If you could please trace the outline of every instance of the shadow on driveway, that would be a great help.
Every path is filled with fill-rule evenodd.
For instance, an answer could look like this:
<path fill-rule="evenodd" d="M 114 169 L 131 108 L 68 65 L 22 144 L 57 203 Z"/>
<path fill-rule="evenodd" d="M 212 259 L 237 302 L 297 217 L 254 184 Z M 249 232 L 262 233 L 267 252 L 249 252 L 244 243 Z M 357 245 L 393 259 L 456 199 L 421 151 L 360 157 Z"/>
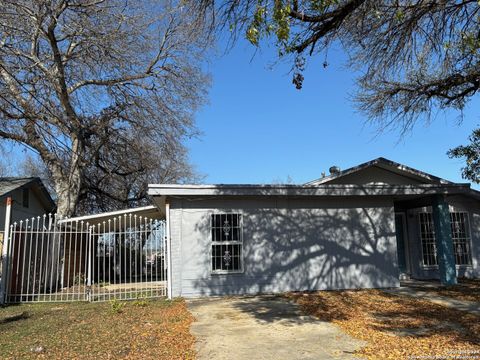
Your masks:
<path fill-rule="evenodd" d="M 188 307 L 197 320 L 192 326 L 191 331 L 197 339 L 196 349 L 199 359 L 338 359 L 354 359 L 353 352 L 365 343 L 352 338 L 345 334 L 335 325 L 321 321 L 311 316 L 302 315 L 299 306 L 280 296 L 264 295 L 262 296 L 211 298 L 188 300 Z"/>

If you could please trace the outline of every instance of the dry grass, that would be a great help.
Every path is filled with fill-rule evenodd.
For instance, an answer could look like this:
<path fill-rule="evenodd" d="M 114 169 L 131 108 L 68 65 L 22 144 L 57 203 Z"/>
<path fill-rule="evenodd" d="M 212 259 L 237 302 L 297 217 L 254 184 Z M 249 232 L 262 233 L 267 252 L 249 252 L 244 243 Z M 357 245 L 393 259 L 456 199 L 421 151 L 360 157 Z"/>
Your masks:
<path fill-rule="evenodd" d="M 292 293 L 287 296 L 297 302 L 307 314 L 313 315 L 323 320 L 333 322 L 351 336 L 366 341 L 367 345 L 358 351 L 358 355 L 373 359 L 402 359 L 414 356 L 435 356 L 464 354 L 469 353 L 480 357 L 480 317 L 464 312 L 433 304 L 427 301 L 402 296 L 387 294 L 378 290 L 359 290 L 357 291 L 327 291 L 312 293 Z"/>
<path fill-rule="evenodd" d="M 184 300 L 169 301 L 160 300 L 154 301 L 127 302 L 114 304 L 107 303 L 27 304 L 0 308 L 0 357 L 14 359 L 34 358 L 55 359 L 182 359 L 194 358 L 195 354 L 193 348 L 194 338 L 188 331 L 193 318 L 187 309 Z"/>

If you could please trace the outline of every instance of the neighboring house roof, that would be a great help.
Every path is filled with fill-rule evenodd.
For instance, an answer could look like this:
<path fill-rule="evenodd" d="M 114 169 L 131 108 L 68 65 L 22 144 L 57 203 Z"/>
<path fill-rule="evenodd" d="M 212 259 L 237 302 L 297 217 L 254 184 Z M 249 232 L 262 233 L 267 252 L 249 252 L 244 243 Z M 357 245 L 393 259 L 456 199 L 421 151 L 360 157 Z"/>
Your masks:
<path fill-rule="evenodd" d="M 45 187 L 40 178 L 36 177 L 0 177 L 0 196 L 5 196 L 17 189 L 22 188 L 33 188 L 45 208 L 48 212 L 53 210 L 56 206 L 54 201 L 48 191 Z"/>
<path fill-rule="evenodd" d="M 10 192 L 26 185 L 33 181 L 35 178 L 30 177 L 26 178 L 14 177 L 0 177 L 0 196 L 6 195 Z"/>
<path fill-rule="evenodd" d="M 427 173 L 381 157 L 378 158 L 336 173 L 306 183 L 305 185 L 316 185 L 325 184 L 341 178 L 364 170 L 368 168 L 377 167 L 420 182 L 423 183 L 453 184 L 453 182 L 444 179 Z"/>

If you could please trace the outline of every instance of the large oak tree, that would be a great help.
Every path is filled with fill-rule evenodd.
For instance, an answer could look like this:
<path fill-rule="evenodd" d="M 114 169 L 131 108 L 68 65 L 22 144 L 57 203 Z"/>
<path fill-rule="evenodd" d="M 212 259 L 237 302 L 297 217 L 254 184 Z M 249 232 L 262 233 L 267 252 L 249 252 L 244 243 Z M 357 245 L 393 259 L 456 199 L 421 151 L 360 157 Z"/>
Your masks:
<path fill-rule="evenodd" d="M 117 208 L 145 198 L 146 183 L 154 181 L 176 181 L 191 176 L 183 140 L 196 132 L 192 116 L 194 111 L 203 101 L 208 81 L 201 69 L 201 62 L 206 43 L 201 24 L 178 1 L 76 0 L 3 0 L 0 4 L 0 137 L 5 141 L 12 141 L 23 145 L 37 153 L 51 177 L 58 201 L 58 212 L 64 216 L 75 214 L 82 199 L 88 208 L 108 208 L 109 198 Z"/>

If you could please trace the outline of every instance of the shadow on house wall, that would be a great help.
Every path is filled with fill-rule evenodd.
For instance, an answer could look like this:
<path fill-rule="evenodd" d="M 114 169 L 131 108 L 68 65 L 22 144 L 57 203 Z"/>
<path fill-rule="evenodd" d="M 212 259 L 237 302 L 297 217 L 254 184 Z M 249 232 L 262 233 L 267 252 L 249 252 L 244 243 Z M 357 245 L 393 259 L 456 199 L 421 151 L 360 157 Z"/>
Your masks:
<path fill-rule="evenodd" d="M 173 204 L 172 221 L 181 223 L 181 272 L 173 278 L 174 293 L 178 291 L 181 296 L 190 296 L 266 293 L 302 290 L 391 287 L 398 286 L 398 275 L 393 204 L 387 200 L 302 200 L 297 199 L 285 200 L 228 199 L 220 200 L 199 199 Z M 211 214 L 216 212 L 241 213 L 243 218 L 243 274 L 212 274 L 211 248 Z"/>

